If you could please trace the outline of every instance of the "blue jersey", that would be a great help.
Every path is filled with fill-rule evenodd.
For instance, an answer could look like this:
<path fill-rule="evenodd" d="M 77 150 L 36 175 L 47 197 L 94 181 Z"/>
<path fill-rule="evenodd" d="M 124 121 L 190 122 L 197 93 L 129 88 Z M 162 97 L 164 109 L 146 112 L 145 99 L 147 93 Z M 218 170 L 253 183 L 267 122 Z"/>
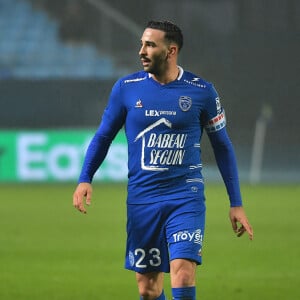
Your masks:
<path fill-rule="evenodd" d="M 212 84 L 207 82 L 195 75 L 180 68 L 178 79 L 167 84 L 161 84 L 153 79 L 150 73 L 142 71 L 129 75 L 117 81 L 112 90 L 108 104 L 103 114 L 102 120 L 95 136 L 90 145 L 80 178 L 80 182 L 91 182 L 94 173 L 104 159 L 109 146 L 118 131 L 124 126 L 128 143 L 128 204 L 149 203 L 173 199 L 180 199 L 195 198 L 196 194 L 203 195 L 203 184 L 200 140 L 204 129 L 209 133 L 218 163 L 233 205 L 240 205 L 239 187 L 235 186 L 231 191 L 232 180 L 237 184 L 237 175 L 234 156 L 225 129 L 225 115 L 217 93 Z M 224 145 L 230 145 L 226 154 L 217 155 L 223 151 Z M 229 170 L 234 168 L 234 174 Z"/>

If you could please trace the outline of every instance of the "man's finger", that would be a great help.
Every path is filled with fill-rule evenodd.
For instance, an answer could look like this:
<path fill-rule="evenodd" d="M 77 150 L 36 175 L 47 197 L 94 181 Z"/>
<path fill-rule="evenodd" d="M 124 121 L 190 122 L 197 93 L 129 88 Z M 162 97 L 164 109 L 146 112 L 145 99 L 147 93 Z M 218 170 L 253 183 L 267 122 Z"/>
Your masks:
<path fill-rule="evenodd" d="M 245 229 L 247 232 L 249 236 L 249 239 L 252 240 L 253 240 L 253 231 L 252 227 L 248 224 L 247 225 L 245 228 Z"/>
<path fill-rule="evenodd" d="M 87 212 L 83 204 L 83 203 L 82 201 L 79 207 L 79 211 L 85 214 L 87 213 Z"/>
<path fill-rule="evenodd" d="M 84 208 L 83 201 L 83 197 L 78 195 L 78 194 L 75 193 L 73 197 L 73 204 L 76 209 L 83 213 L 86 213 L 86 209 Z"/>
<path fill-rule="evenodd" d="M 238 228 L 237 224 L 235 220 L 231 220 L 232 227 L 234 232 L 237 232 Z"/>
<path fill-rule="evenodd" d="M 243 235 L 246 230 L 243 225 L 237 230 L 237 236 L 240 237 Z"/>
<path fill-rule="evenodd" d="M 252 228 L 248 222 L 243 222 L 242 225 L 241 229 L 242 228 L 241 232 L 242 231 L 239 236 L 240 236 L 245 232 L 247 232 L 249 236 L 249 239 L 252 240 L 253 238 L 253 232 Z"/>
<path fill-rule="evenodd" d="M 85 213 L 86 213 L 86 209 L 85 208 L 82 200 L 78 201 L 78 202 L 76 206 L 75 206 L 80 212 Z"/>
<path fill-rule="evenodd" d="M 86 195 L 86 203 L 87 205 L 91 205 L 91 193 L 89 190 Z"/>
<path fill-rule="evenodd" d="M 77 195 L 74 194 L 73 197 L 73 206 L 78 209 L 79 204 Z"/>

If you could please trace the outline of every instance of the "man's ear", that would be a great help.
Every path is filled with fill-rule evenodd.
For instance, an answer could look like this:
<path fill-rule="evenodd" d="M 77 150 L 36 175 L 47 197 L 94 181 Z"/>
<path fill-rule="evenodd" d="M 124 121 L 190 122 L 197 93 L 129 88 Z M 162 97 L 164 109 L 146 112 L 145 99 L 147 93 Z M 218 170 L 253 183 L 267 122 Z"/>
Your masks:
<path fill-rule="evenodd" d="M 178 48 L 175 44 L 171 44 L 169 47 L 168 52 L 168 58 L 170 58 L 172 56 L 176 55 L 178 52 Z"/>

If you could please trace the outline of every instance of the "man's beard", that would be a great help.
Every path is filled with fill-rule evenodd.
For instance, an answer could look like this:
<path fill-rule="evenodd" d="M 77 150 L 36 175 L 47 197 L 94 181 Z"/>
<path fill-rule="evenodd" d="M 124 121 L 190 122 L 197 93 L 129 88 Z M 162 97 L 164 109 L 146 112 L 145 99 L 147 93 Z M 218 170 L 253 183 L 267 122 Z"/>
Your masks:
<path fill-rule="evenodd" d="M 145 71 L 154 75 L 159 76 L 164 72 L 166 68 L 165 67 L 167 62 L 167 58 L 168 58 L 163 52 L 162 54 L 152 57 L 153 58 L 149 61 L 150 63 L 151 64 L 147 67 L 143 67 Z M 147 59 L 146 56 L 145 59 Z"/>

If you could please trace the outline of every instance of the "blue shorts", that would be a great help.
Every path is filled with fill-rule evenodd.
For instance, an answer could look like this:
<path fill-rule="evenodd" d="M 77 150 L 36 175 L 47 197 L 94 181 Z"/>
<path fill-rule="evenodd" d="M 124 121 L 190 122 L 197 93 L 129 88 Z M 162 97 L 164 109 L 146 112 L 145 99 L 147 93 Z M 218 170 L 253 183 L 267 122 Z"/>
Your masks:
<path fill-rule="evenodd" d="M 202 258 L 201 254 L 205 223 L 205 204 L 204 200 L 181 200 L 165 201 L 142 205 L 127 205 L 127 243 L 125 268 L 139 273 L 158 272 L 170 273 L 170 261 L 178 258 L 187 259 L 194 261 L 198 264 L 202 264 Z"/>

